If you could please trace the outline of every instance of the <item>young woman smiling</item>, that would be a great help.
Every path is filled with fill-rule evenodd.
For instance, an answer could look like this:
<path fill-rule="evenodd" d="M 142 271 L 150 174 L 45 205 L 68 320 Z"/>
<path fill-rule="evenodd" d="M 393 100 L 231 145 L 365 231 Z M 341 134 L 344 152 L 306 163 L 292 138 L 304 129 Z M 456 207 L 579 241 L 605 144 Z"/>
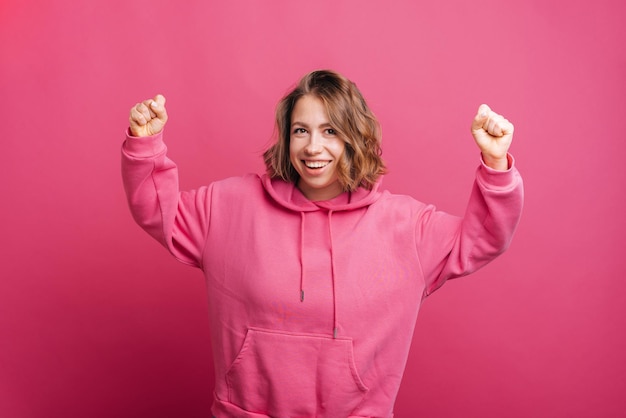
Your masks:
<path fill-rule="evenodd" d="M 267 173 L 224 179 L 192 191 L 179 191 L 176 165 L 167 156 L 162 134 L 167 118 L 164 96 L 159 95 L 134 106 L 130 113 L 130 128 L 122 149 L 123 177 L 130 207 L 136 221 L 182 262 L 201 268 L 206 279 L 216 380 L 212 412 L 215 417 L 391 417 L 411 343 L 415 323 L 422 301 L 450 279 L 468 274 L 490 262 L 508 247 L 519 219 L 523 201 L 522 180 L 508 151 L 513 135 L 513 124 L 481 104 L 470 127 L 482 156 L 464 218 L 443 213 L 408 196 L 394 195 L 380 189 L 380 177 L 386 171 L 380 153 L 380 128 L 355 84 L 334 71 L 315 71 L 307 74 L 293 90 L 279 102 L 276 114 L 277 142 L 264 153 Z"/>

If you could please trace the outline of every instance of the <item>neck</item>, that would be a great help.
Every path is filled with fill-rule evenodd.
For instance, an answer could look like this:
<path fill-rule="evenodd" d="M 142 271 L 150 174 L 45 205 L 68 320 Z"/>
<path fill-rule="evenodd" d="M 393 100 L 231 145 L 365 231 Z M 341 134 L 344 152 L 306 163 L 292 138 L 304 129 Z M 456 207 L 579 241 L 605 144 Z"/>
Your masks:
<path fill-rule="evenodd" d="M 309 187 L 303 182 L 299 180 L 296 185 L 296 186 L 308 200 L 315 202 L 316 201 L 323 201 L 330 200 L 338 196 L 344 192 L 338 182 L 331 187 L 322 188 L 318 189 L 318 188 Z"/>

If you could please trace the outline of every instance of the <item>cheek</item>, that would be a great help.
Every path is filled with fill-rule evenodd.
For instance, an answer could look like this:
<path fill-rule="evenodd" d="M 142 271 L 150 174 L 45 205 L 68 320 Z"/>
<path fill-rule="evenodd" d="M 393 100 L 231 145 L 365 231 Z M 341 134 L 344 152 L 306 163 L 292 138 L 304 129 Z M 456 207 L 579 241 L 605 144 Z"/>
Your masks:
<path fill-rule="evenodd" d="M 337 139 L 337 140 L 333 145 L 333 153 L 336 158 L 340 159 L 343 155 L 345 152 L 345 143 L 343 140 Z"/>

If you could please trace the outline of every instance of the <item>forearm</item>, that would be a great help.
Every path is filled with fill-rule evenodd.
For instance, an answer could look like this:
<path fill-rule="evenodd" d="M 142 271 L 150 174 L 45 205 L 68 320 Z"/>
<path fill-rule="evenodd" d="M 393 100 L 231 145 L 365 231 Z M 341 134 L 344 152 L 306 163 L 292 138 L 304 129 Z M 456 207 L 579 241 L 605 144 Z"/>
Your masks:
<path fill-rule="evenodd" d="M 164 245 L 168 247 L 178 199 L 178 175 L 176 165 L 166 157 L 166 147 L 162 139 L 162 134 L 146 137 L 132 137 L 127 132 L 127 137 L 122 147 L 122 176 L 128 202 L 132 214 L 136 222 L 152 236 Z"/>
<path fill-rule="evenodd" d="M 507 170 L 494 169 L 484 162 L 478 169 L 473 191 L 469 201 L 464 218 L 464 233 L 474 240 L 471 253 L 469 258 L 478 264 L 474 266 L 474 270 L 485 264 L 507 249 L 512 239 L 520 219 L 523 205 L 523 182 L 520 174 L 514 165 L 513 156 L 507 155 Z"/>

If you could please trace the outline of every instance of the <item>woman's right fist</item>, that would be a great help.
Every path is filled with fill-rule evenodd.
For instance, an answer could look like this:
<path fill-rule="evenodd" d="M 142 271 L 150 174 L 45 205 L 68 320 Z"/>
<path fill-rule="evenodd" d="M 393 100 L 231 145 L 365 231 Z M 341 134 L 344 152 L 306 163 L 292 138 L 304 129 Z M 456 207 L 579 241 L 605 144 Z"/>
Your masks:
<path fill-rule="evenodd" d="M 132 136 L 140 137 L 151 136 L 161 132 L 168 118 L 165 106 L 166 100 L 164 96 L 159 94 L 152 99 L 149 99 L 137 104 L 131 108 L 129 117 L 130 127 L 130 132 Z"/>

